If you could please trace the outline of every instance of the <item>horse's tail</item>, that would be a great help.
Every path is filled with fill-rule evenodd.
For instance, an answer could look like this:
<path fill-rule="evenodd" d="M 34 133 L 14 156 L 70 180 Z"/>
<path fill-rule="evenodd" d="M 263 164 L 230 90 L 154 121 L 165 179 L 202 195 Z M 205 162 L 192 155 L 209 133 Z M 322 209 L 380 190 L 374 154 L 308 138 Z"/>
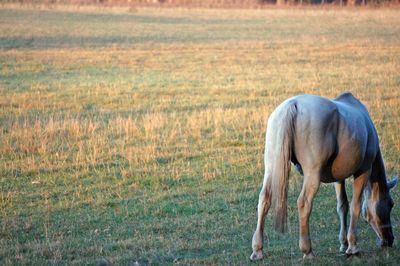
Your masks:
<path fill-rule="evenodd" d="M 271 131 L 273 131 L 271 135 L 272 139 L 267 141 L 271 147 L 271 153 L 268 157 L 273 160 L 267 164 L 271 167 L 271 194 L 272 206 L 274 210 L 273 226 L 276 231 L 283 233 L 287 233 L 287 206 L 288 188 L 289 182 L 288 182 L 291 166 L 290 162 L 295 131 L 294 132 L 294 127 L 297 111 L 297 105 L 293 102 L 288 102 L 287 105 L 281 106 L 274 115 Z"/>

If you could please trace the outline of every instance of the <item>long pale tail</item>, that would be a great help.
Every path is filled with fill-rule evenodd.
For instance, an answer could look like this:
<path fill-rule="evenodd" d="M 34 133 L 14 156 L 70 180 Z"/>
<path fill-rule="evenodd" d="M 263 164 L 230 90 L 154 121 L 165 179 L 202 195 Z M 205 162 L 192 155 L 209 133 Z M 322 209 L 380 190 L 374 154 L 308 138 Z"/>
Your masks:
<path fill-rule="evenodd" d="M 273 226 L 276 231 L 283 233 L 287 233 L 287 207 L 288 185 L 288 181 L 291 167 L 290 163 L 294 136 L 294 126 L 297 112 L 297 108 L 295 102 L 288 102 L 277 109 L 271 117 L 272 121 L 269 121 L 269 126 L 268 131 L 271 131 L 269 135 L 267 131 L 266 160 L 271 160 L 271 162 L 267 162 L 267 164 L 270 168 L 271 186 L 271 198 L 273 210 Z"/>

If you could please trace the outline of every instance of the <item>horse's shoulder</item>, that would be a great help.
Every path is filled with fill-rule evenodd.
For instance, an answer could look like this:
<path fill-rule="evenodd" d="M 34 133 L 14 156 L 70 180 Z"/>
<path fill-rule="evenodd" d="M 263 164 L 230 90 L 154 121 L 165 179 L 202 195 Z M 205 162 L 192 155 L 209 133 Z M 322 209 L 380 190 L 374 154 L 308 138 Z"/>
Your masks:
<path fill-rule="evenodd" d="M 370 136 L 376 138 L 376 130 L 372 120 L 369 114 L 367 107 L 351 93 L 347 92 L 342 94 L 335 99 L 334 100 L 337 104 L 339 111 L 341 115 L 341 120 L 346 122 L 347 125 L 354 131 L 365 129 L 369 132 Z"/>

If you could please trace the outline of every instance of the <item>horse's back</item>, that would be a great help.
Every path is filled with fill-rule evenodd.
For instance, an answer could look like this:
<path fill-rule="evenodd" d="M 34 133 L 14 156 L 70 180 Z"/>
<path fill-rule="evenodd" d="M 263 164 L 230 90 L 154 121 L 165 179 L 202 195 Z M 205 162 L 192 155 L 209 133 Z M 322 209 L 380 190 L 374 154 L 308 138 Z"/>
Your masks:
<path fill-rule="evenodd" d="M 300 164 L 304 172 L 320 171 L 322 182 L 331 182 L 344 179 L 354 174 L 358 171 L 362 171 L 370 167 L 378 149 L 376 132 L 367 110 L 363 104 L 350 93 L 346 93 L 333 100 L 311 95 L 303 95 L 292 97 L 281 104 L 278 114 L 275 114 L 275 119 L 279 119 L 279 112 L 294 105 L 297 112 L 294 128 L 295 134 L 293 142 L 293 150 L 292 161 Z"/>

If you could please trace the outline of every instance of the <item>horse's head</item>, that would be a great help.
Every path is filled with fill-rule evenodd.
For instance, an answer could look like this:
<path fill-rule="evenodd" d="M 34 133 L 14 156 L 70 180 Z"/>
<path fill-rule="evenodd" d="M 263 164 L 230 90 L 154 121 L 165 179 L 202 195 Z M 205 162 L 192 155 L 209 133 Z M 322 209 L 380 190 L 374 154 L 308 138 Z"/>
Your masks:
<path fill-rule="evenodd" d="M 383 247 L 387 246 L 391 247 L 394 239 L 390 217 L 390 214 L 394 204 L 389 192 L 391 188 L 395 187 L 398 181 L 397 177 L 391 181 L 387 183 L 387 188 L 385 189 L 372 185 L 367 187 L 364 192 L 364 200 L 362 209 L 362 213 L 364 218 L 372 227 L 378 236 L 379 238 L 379 245 Z"/>

